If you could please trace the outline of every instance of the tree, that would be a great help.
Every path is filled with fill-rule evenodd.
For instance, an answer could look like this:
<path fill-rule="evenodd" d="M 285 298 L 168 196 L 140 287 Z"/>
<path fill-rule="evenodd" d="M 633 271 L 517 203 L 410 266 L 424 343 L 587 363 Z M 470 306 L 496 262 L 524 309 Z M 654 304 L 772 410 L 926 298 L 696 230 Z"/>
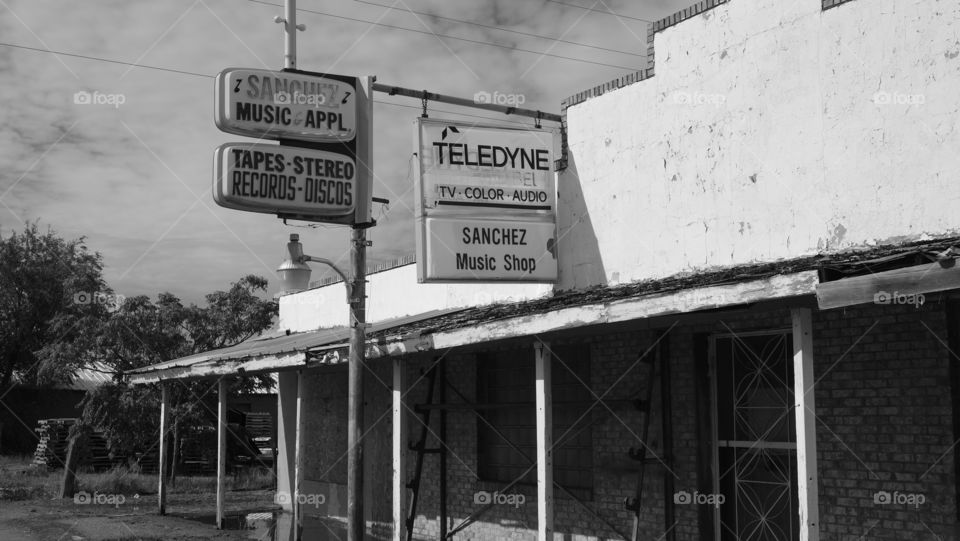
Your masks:
<path fill-rule="evenodd" d="M 66 329 L 57 323 L 67 318 L 84 326 L 106 316 L 107 305 L 95 301 L 108 298 L 112 293 L 102 278 L 102 256 L 88 250 L 84 237 L 66 241 L 50 229 L 42 233 L 36 223 L 29 223 L 20 234 L 15 232 L 6 238 L 0 238 L 0 389 L 7 388 L 16 374 L 21 380 L 39 384 L 62 380 L 69 377 L 76 365 L 72 362 L 48 364 L 37 357 L 37 351 L 51 344 L 59 344 L 68 347 L 72 334 L 62 332 Z"/>
<path fill-rule="evenodd" d="M 83 402 L 83 422 L 103 431 L 117 452 L 127 455 L 152 448 L 157 444 L 158 415 L 160 395 L 158 386 L 132 386 L 127 384 L 123 375 L 130 370 L 214 349 L 230 346 L 257 335 L 270 327 L 277 312 L 277 303 L 259 297 L 267 288 L 267 279 L 249 275 L 232 284 L 229 290 L 206 294 L 207 307 L 184 306 L 178 297 L 169 293 L 161 293 L 154 302 L 144 295 L 125 299 L 106 319 L 66 315 L 59 318 L 55 325 L 71 340 L 48 345 L 37 354 L 47 364 L 107 365 L 114 375 L 114 382 L 87 394 Z M 215 382 L 195 381 L 171 385 L 171 405 L 177 437 L 204 422 L 203 398 L 214 396 Z M 233 392 L 247 391 L 272 384 L 268 377 L 246 377 L 238 380 L 232 387 Z"/>

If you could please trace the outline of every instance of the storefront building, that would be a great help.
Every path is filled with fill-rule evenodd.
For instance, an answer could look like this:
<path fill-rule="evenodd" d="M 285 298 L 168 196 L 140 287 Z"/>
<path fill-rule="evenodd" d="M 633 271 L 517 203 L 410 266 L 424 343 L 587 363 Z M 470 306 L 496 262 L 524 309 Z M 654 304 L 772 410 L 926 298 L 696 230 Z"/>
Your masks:
<path fill-rule="evenodd" d="M 708 0 L 653 25 L 648 44 L 653 54 L 648 69 L 576 95 L 565 102 L 564 150 L 558 181 L 558 283 L 554 285 L 418 284 L 411 261 L 371 275 L 364 424 L 365 508 L 370 538 L 764 540 L 956 538 L 958 521 L 960 410 L 960 283 L 956 177 L 960 169 L 960 101 L 959 5 L 933 0 L 905 4 L 892 0 Z M 306 539 L 334 535 L 343 524 L 346 472 L 346 311 L 341 283 L 280 297 L 279 334 L 131 373 L 137 383 L 278 372 L 278 492 L 286 509 L 296 509 Z"/>

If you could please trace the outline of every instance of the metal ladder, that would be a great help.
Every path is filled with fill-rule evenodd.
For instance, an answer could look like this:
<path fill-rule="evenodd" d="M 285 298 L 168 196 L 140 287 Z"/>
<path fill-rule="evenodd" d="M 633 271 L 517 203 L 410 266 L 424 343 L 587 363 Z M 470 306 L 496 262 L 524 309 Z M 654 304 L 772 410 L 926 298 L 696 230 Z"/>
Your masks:
<path fill-rule="evenodd" d="M 413 478 L 406 484 L 406 488 L 412 491 L 409 504 L 409 511 L 405 522 L 408 541 L 413 541 L 413 528 L 415 520 L 423 471 L 424 461 L 426 454 L 440 454 L 443 448 L 426 448 L 429 433 L 430 419 L 432 408 L 428 407 L 419 407 L 432 405 L 438 372 L 436 364 L 427 373 L 428 388 L 426 402 L 415 408 L 415 412 L 420 416 L 422 424 L 420 436 L 417 442 L 409 442 L 409 449 L 417 452 L 415 472 Z"/>
<path fill-rule="evenodd" d="M 662 333 L 658 338 L 653 355 L 647 354 L 641 359 L 648 367 L 645 398 L 634 401 L 634 405 L 643 417 L 641 441 L 645 444 L 639 447 L 631 447 L 628 451 L 628 457 L 638 464 L 636 496 L 624 498 L 624 508 L 633 513 L 632 541 L 639 541 L 643 490 L 646 464 L 664 463 L 668 469 L 672 468 L 672 409 L 670 403 L 670 378 L 669 359 L 666 346 L 667 334 Z M 662 424 L 661 437 L 663 445 L 663 457 L 647 457 L 647 445 L 652 417 L 653 395 L 657 379 L 659 379 L 661 403 L 660 411 Z M 664 477 L 664 502 L 665 522 L 672 523 L 674 514 L 673 487 L 673 475 L 668 471 Z M 675 539 L 672 524 L 668 524 L 663 539 L 669 541 Z"/>

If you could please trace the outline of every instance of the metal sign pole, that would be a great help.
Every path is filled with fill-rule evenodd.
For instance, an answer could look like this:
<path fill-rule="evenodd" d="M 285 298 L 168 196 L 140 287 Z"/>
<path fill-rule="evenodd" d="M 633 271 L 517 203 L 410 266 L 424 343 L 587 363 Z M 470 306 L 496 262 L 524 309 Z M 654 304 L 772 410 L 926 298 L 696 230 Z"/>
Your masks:
<path fill-rule="evenodd" d="M 296 0 L 285 0 L 284 17 L 285 52 L 284 57 L 284 69 L 296 69 L 296 33 L 298 29 L 296 23 Z"/>
<path fill-rule="evenodd" d="M 347 492 L 347 541 L 363 541 L 365 532 L 363 501 L 364 496 L 363 451 L 364 412 L 363 407 L 363 375 L 365 359 L 365 349 L 366 249 L 368 244 L 366 229 L 372 225 L 370 194 L 373 180 L 372 123 L 373 106 L 372 89 L 374 77 L 364 77 L 359 80 L 358 98 L 360 104 L 357 135 L 357 155 L 359 194 L 358 206 L 351 236 L 351 273 L 353 277 L 352 295 L 349 314 L 351 326 L 348 363 Z"/>

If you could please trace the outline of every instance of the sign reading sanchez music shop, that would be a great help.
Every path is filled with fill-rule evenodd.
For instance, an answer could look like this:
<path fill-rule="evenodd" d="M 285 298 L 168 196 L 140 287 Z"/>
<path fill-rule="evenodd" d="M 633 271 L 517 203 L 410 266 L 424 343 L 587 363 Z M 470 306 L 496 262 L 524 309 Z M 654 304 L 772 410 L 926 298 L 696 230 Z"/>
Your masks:
<path fill-rule="evenodd" d="M 553 282 L 557 280 L 556 240 L 556 191 L 553 167 L 553 132 L 544 130 L 461 124 L 446 121 L 419 118 L 415 127 L 415 151 L 418 157 L 416 208 L 418 279 L 422 282 L 503 281 L 526 282 Z"/>

